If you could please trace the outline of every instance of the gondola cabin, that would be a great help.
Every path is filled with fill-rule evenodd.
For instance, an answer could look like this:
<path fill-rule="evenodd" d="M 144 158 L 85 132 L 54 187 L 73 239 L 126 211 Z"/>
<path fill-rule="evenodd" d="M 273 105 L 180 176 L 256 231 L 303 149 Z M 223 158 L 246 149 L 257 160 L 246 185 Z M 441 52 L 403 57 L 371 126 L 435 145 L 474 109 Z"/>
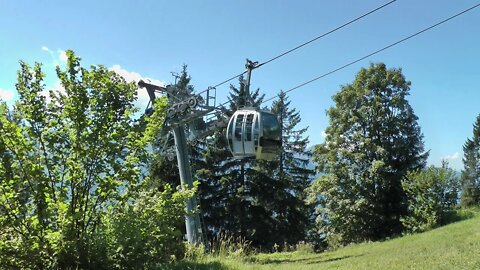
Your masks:
<path fill-rule="evenodd" d="M 280 124 L 276 115 L 270 112 L 261 110 L 254 108 L 244 108 L 235 112 L 229 121 L 227 129 L 227 137 L 229 148 L 235 158 L 240 158 L 255 157 L 256 159 L 271 160 L 277 156 L 280 149 L 281 141 L 281 131 Z"/>

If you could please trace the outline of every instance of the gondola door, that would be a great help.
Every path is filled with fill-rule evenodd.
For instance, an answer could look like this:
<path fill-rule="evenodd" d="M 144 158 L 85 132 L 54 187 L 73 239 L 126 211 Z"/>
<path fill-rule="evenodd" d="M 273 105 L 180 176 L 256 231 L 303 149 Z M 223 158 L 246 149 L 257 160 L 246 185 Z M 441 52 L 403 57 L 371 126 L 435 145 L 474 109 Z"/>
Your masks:
<path fill-rule="evenodd" d="M 258 142 L 258 125 L 254 126 L 254 122 L 258 119 L 256 111 L 240 111 L 235 114 L 229 124 L 229 128 L 227 130 L 227 135 L 229 142 L 229 146 L 232 153 L 234 157 L 242 158 L 243 157 L 254 157 L 256 154 L 257 146 Z M 257 127 L 257 131 L 254 131 L 254 127 Z"/>
<path fill-rule="evenodd" d="M 244 119 L 244 133 L 243 131 L 244 138 L 243 143 L 244 141 L 244 152 L 245 156 L 255 156 L 256 154 L 256 146 L 253 139 L 253 123 L 255 115 L 255 113 L 246 113 L 246 117 Z"/>
<path fill-rule="evenodd" d="M 243 155 L 244 151 L 243 136 L 244 136 L 243 131 L 244 120 L 245 116 L 243 113 L 239 113 L 234 116 L 235 118 L 233 122 L 231 123 L 233 124 L 232 131 L 232 143 L 231 147 L 234 154 L 239 155 Z"/>

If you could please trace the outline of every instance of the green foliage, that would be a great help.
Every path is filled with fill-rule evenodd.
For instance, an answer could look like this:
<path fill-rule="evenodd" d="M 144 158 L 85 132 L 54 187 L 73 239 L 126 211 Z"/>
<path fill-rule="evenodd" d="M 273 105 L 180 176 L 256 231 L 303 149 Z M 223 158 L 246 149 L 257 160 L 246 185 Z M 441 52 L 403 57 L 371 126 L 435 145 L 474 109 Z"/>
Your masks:
<path fill-rule="evenodd" d="M 67 65 L 65 71 L 57 67 L 57 75 L 64 89 L 60 91 L 50 91 L 48 95 L 43 82 L 44 75 L 38 62 L 33 68 L 21 61 L 16 88 L 19 94 L 19 100 L 11 111 L 4 103 L 0 104 L 0 200 L 0 265 L 7 268 L 35 269 L 56 268 L 112 268 L 111 259 L 120 254 L 129 259 L 118 245 L 126 242 L 131 229 L 140 228 L 148 255 L 154 256 L 162 249 L 167 255 L 175 254 L 178 247 L 170 242 L 178 237 L 178 232 L 169 230 L 182 215 L 184 193 L 164 193 L 154 196 L 146 184 L 148 180 L 143 173 L 150 154 L 147 150 L 163 122 L 166 104 L 165 99 L 159 99 L 155 106 L 156 110 L 152 116 L 144 121 L 135 121 L 133 115 L 136 111 L 133 102 L 136 98 L 136 84 L 126 83 L 124 79 L 103 66 L 93 66 L 88 69 L 81 67 L 79 58 L 71 51 L 67 51 Z M 175 217 L 156 219 L 172 208 L 176 209 Z M 137 241 L 140 236 L 134 233 L 131 241 Z M 161 233 L 158 235 L 146 234 L 147 230 Z M 151 243 L 161 243 L 161 247 L 153 248 Z M 145 213 L 139 210 L 144 207 Z"/>
<path fill-rule="evenodd" d="M 160 125 L 154 145 L 153 150 L 156 154 L 153 159 L 148 168 L 152 179 L 152 184 L 156 186 L 161 186 L 165 184 L 168 184 L 174 187 L 180 186 L 180 179 L 176 157 L 168 157 L 165 152 L 168 149 L 172 150 L 174 146 L 174 140 L 169 128 L 166 128 L 162 125 Z M 175 86 L 181 96 L 185 93 L 192 93 L 194 89 L 193 86 L 189 84 L 191 79 L 187 72 L 187 67 L 185 64 L 181 73 Z M 189 153 L 191 158 L 190 162 L 192 167 L 192 173 L 203 164 L 198 159 L 198 155 L 196 147 L 192 146 L 189 146 Z M 187 137 L 191 131 L 187 128 L 185 130 Z M 178 101 L 174 99 L 172 99 L 169 105 Z"/>
<path fill-rule="evenodd" d="M 406 197 L 401 185 L 401 180 L 409 170 L 419 169 L 424 166 L 428 155 L 423 149 L 423 137 L 415 115 L 406 98 L 410 89 L 410 82 L 405 79 L 400 69 L 387 69 L 384 64 L 373 64 L 368 68 L 362 68 L 352 84 L 345 85 L 333 98 L 335 105 L 326 112 L 330 119 L 326 132 L 327 136 L 325 142 L 315 147 L 313 156 L 322 175 L 309 189 L 309 201 L 317 205 L 317 230 L 322 237 L 342 243 L 358 242 L 368 240 L 376 240 L 400 233 L 403 229 L 399 218 L 407 212 Z"/>
<path fill-rule="evenodd" d="M 184 203 L 188 197 L 193 196 L 194 190 L 178 192 L 174 193 L 167 184 L 163 192 L 151 191 L 140 192 L 136 197 L 135 201 L 112 208 L 106 213 L 105 220 L 100 229 L 104 237 L 98 237 L 106 240 L 104 244 L 107 246 L 107 255 L 111 265 L 116 269 L 125 269 L 152 268 L 160 262 L 165 261 L 174 261 L 182 258 L 185 252 L 182 233 L 176 228 L 183 223 Z"/>
<path fill-rule="evenodd" d="M 312 254 L 315 252 L 315 248 L 314 247 L 311 243 L 304 242 L 300 242 L 295 245 L 295 252 L 299 254 Z"/>
<path fill-rule="evenodd" d="M 312 221 L 313 208 L 305 203 L 306 194 L 305 189 L 309 186 L 310 182 L 313 177 L 314 171 L 307 167 L 310 160 L 311 154 L 306 148 L 310 140 L 304 135 L 308 128 L 301 128 L 297 127 L 301 124 L 301 118 L 299 113 L 296 109 L 291 107 L 290 102 L 285 92 L 281 91 L 277 99 L 273 102 L 271 111 L 276 114 L 281 125 L 282 135 L 281 146 L 278 157 L 272 161 L 257 161 L 255 167 L 257 182 L 262 182 L 266 190 L 258 192 L 257 196 L 264 196 L 264 200 L 262 203 L 270 212 L 273 217 L 272 227 L 270 232 L 271 242 L 281 246 L 292 246 L 301 241 L 305 241 Z"/>
<path fill-rule="evenodd" d="M 407 231 L 415 233 L 429 230 L 440 225 L 444 224 L 447 220 L 449 213 L 457 203 L 458 199 L 459 185 L 459 180 L 454 171 L 445 164 L 441 169 L 433 166 L 427 168 L 423 170 L 409 172 L 402 181 L 402 186 L 408 198 L 408 214 L 401 219 L 402 223 Z"/>
<path fill-rule="evenodd" d="M 198 261 L 204 259 L 206 256 L 206 252 L 205 245 L 203 244 L 195 245 L 197 244 L 189 244 L 187 243 L 185 247 L 185 254 L 184 258 L 187 260 L 189 260 L 194 261 L 192 260 Z"/>
<path fill-rule="evenodd" d="M 225 130 L 219 130 L 215 135 L 212 142 L 203 149 L 202 167 L 196 170 L 196 177 L 201 181 L 200 190 L 200 196 L 204 220 L 210 239 L 215 239 L 222 235 L 226 235 L 235 240 L 244 239 L 250 242 L 252 247 L 267 250 L 272 250 L 274 246 L 280 246 L 293 245 L 298 242 L 305 239 L 312 211 L 304 202 L 305 195 L 304 191 L 313 172 L 306 167 L 309 160 L 309 153 L 305 150 L 309 140 L 303 136 L 307 128 L 297 128 L 301 120 L 298 112 L 291 108 L 285 93 L 281 93 L 278 99 L 273 103 L 272 111 L 281 117 L 283 129 L 282 151 L 278 159 L 269 162 L 244 159 L 233 159 L 227 148 L 227 142 L 225 138 Z M 230 101 L 230 114 L 245 104 L 243 78 L 240 78 L 240 87 L 231 86 Z M 252 92 L 253 106 L 260 106 L 263 98 L 258 89 Z"/>
<path fill-rule="evenodd" d="M 458 206 L 453 210 L 449 211 L 444 215 L 443 222 L 444 224 L 448 224 L 452 223 L 457 222 L 475 217 L 476 214 L 480 212 L 478 209 L 474 208 L 470 208 L 458 207 Z"/>
<path fill-rule="evenodd" d="M 221 262 L 214 258 L 208 258 L 203 260 L 189 261 L 184 261 L 169 263 L 162 263 L 158 265 L 155 269 L 162 270 L 229 270 L 238 269 L 238 267 L 231 267 L 227 266 Z"/>
<path fill-rule="evenodd" d="M 464 155 L 463 161 L 464 165 L 464 169 L 461 176 L 462 184 L 462 192 L 461 201 L 462 205 L 467 207 L 476 206 L 480 205 L 480 115 L 478 115 L 476 121 L 473 126 L 473 134 L 472 139 L 467 139 L 463 147 Z"/>
<path fill-rule="evenodd" d="M 211 142 L 205 146 L 202 152 L 202 166 L 195 171 L 196 178 L 200 180 L 199 194 L 202 213 L 209 239 L 215 239 L 222 235 L 227 235 L 236 239 L 245 238 L 253 242 L 252 245 L 256 246 L 264 244 L 263 239 L 268 231 L 270 218 L 261 202 L 253 199 L 256 194 L 251 192 L 250 187 L 265 188 L 260 181 L 253 183 L 252 176 L 254 172 L 252 161 L 243 159 L 233 159 L 228 149 L 225 135 L 226 129 L 216 131 Z M 243 93 L 244 89 L 243 78 L 240 78 L 240 88 L 231 87 L 230 101 L 231 101 L 229 113 L 231 114 L 244 104 Z M 257 90 L 252 93 L 254 105 L 259 105 L 262 99 Z M 258 223 L 267 225 L 259 227 Z"/>

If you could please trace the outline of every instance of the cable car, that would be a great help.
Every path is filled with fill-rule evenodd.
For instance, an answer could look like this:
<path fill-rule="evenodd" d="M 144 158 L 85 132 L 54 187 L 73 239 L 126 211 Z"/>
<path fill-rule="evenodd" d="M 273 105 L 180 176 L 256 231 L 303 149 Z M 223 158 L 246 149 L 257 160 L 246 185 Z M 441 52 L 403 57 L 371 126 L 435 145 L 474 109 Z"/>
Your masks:
<path fill-rule="evenodd" d="M 227 137 L 229 149 L 235 158 L 240 158 L 255 157 L 256 159 L 271 160 L 276 157 L 281 145 L 281 131 L 280 124 L 276 115 L 270 112 L 253 108 L 243 108 L 236 111 L 230 119 L 227 128 Z"/>

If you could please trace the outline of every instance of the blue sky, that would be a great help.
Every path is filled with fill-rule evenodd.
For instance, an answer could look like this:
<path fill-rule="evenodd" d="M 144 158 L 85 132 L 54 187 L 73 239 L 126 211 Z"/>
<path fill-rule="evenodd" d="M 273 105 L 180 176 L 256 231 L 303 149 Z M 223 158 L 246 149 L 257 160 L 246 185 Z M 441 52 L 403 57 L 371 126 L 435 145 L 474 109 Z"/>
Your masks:
<path fill-rule="evenodd" d="M 48 88 L 59 87 L 54 72 L 54 65 L 63 64 L 63 50 L 72 49 L 83 59 L 83 64 L 102 64 L 117 71 L 130 79 L 151 78 L 167 83 L 174 82 L 170 72 L 179 72 L 183 64 L 187 64 L 195 88 L 200 91 L 243 71 L 246 58 L 262 62 L 313 37 L 323 33 L 383 4 L 389 0 L 350 1 L 346 0 L 312 1 L 247 0 L 243 1 L 213 0 L 191 1 L 13 1 L 0 0 L 0 97 L 12 103 L 15 99 L 14 87 L 20 59 L 32 64 L 36 61 L 44 63 Z M 455 169 L 462 169 L 462 145 L 472 133 L 472 124 L 480 111 L 480 93 L 477 81 L 480 76 L 480 7 L 439 27 L 329 76 L 289 93 L 292 103 L 300 112 L 305 126 L 309 126 L 309 136 L 312 145 L 324 141 L 322 134 L 328 124 L 325 112 L 332 104 L 331 98 L 343 84 L 351 83 L 360 68 L 368 66 L 370 62 L 383 62 L 389 67 L 400 67 L 412 85 L 409 100 L 416 114 L 425 137 L 425 146 L 430 152 L 429 164 L 439 165 L 442 158 L 447 158 Z M 345 28 L 258 69 L 252 74 L 252 87 L 261 89 L 267 98 L 277 94 L 280 89 L 288 89 L 376 50 L 471 6 L 477 2 L 465 0 L 440 0 L 432 1 L 399 0 L 391 5 Z M 228 85 L 217 88 L 218 102 L 226 101 Z"/>

